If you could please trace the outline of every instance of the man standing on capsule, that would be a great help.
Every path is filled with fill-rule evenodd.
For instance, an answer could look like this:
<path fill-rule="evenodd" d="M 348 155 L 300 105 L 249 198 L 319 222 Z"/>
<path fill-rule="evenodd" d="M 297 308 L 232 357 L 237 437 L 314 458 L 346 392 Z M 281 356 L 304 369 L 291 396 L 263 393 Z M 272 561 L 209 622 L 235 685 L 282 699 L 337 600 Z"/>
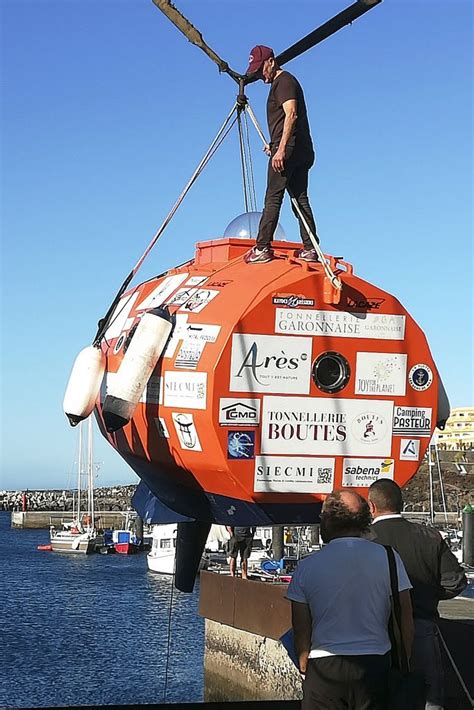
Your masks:
<path fill-rule="evenodd" d="M 260 221 L 256 244 L 245 256 L 246 263 L 264 263 L 273 259 L 271 244 L 278 221 L 285 190 L 296 199 L 307 224 L 318 242 L 314 218 L 307 195 L 308 181 L 308 173 L 314 162 L 314 151 L 309 126 L 303 90 L 295 77 L 280 68 L 277 63 L 272 49 L 258 44 L 251 52 L 247 75 L 257 73 L 258 78 L 271 85 L 267 103 L 267 117 L 270 136 L 270 145 L 265 149 L 270 158 L 268 168 L 267 186 L 263 213 Z M 292 204 L 292 209 L 299 221 L 301 238 L 304 246 L 296 255 L 301 259 L 311 262 L 317 262 L 318 258 L 303 222 Z"/>

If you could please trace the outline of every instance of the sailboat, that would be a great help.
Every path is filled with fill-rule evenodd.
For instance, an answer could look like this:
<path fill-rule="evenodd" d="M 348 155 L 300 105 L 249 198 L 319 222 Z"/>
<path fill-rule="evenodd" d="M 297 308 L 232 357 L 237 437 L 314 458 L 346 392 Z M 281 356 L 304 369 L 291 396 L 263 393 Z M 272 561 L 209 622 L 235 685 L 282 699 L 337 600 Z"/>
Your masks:
<path fill-rule="evenodd" d="M 83 423 L 79 427 L 79 440 L 77 466 L 77 487 L 76 504 L 72 520 L 63 522 L 60 527 L 50 525 L 50 542 L 52 551 L 86 554 L 94 552 L 103 539 L 98 535 L 95 526 L 93 475 L 92 418 L 88 418 L 87 431 L 86 465 L 84 467 Z M 84 512 L 81 508 L 82 502 L 82 481 L 85 471 L 87 475 L 87 505 Z"/>

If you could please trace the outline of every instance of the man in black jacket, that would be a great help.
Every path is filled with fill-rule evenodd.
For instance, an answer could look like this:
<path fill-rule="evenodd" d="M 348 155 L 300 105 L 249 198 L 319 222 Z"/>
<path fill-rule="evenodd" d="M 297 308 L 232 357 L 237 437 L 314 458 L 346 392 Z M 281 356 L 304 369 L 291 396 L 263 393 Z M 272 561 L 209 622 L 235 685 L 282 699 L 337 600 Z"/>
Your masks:
<path fill-rule="evenodd" d="M 460 594 L 468 584 L 463 570 L 437 530 L 431 527 L 408 521 L 402 517 L 403 500 L 401 490 L 395 482 L 389 479 L 380 479 L 371 485 L 369 492 L 369 505 L 372 517 L 372 539 L 381 544 L 392 546 L 399 554 L 403 562 L 413 587 L 411 593 L 415 627 L 415 634 L 411 662 L 412 669 L 422 671 L 425 677 L 427 695 L 426 710 L 442 710 L 444 689 L 437 622 L 439 618 L 438 607 L 439 600 L 453 598 Z"/>

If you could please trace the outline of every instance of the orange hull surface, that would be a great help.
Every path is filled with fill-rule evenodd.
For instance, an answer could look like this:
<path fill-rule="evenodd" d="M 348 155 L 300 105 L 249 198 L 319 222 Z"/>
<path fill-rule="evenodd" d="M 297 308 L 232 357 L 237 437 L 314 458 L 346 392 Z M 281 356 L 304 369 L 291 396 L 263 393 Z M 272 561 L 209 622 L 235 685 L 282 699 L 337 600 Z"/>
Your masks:
<path fill-rule="evenodd" d="M 242 256 L 254 243 L 237 238 L 198 243 L 194 261 L 135 287 L 121 299 L 102 344 L 108 362 L 96 414 L 103 434 L 140 476 L 149 492 L 167 509 L 184 516 L 222 523 L 315 522 L 315 505 L 334 489 L 351 487 L 365 495 L 372 481 L 388 476 L 402 486 L 416 473 L 437 422 L 439 377 L 424 334 L 403 306 L 390 294 L 356 276 L 348 263 L 328 256 L 343 286 L 338 298 L 319 264 L 309 264 L 294 257 L 299 245 L 287 242 L 274 243 L 276 259 L 266 264 L 245 265 Z M 106 432 L 101 409 L 110 382 L 118 370 L 137 323 L 145 311 L 166 305 L 175 320 L 171 336 L 129 424 L 113 435 Z"/>

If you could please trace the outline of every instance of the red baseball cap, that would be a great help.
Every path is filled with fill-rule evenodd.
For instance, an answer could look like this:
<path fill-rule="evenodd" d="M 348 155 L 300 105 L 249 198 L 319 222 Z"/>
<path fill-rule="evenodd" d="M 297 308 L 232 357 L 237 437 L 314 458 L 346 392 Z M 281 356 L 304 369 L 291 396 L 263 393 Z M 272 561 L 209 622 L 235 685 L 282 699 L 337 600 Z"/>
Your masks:
<path fill-rule="evenodd" d="M 256 45 L 251 51 L 249 58 L 249 65 L 247 69 L 246 74 L 252 74 L 262 68 L 265 61 L 274 56 L 273 49 L 266 46 L 260 45 Z"/>

